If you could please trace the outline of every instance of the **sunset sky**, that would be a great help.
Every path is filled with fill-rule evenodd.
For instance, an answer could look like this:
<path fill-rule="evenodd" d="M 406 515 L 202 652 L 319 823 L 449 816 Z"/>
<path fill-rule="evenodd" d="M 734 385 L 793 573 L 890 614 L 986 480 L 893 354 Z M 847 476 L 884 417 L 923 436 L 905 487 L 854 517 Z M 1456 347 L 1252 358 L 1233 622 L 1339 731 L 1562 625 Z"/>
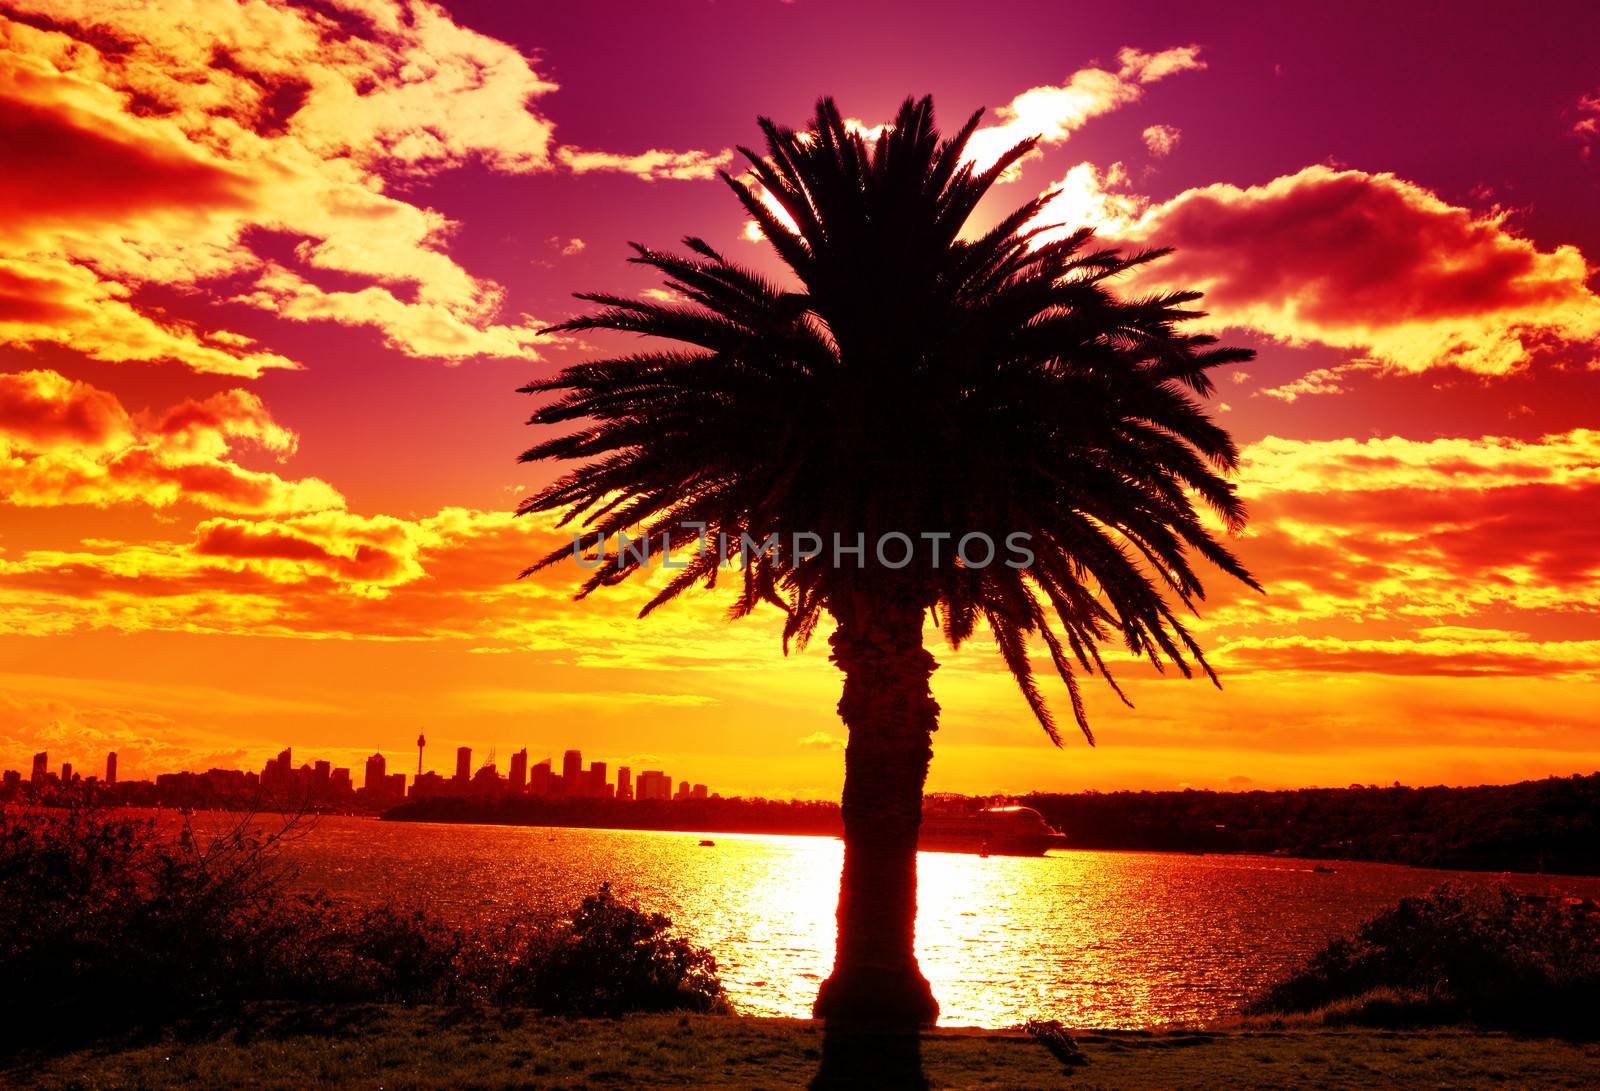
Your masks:
<path fill-rule="evenodd" d="M 353 766 L 376 749 L 410 771 L 419 729 L 439 770 L 458 744 L 545 757 L 574 745 L 614 766 L 658 767 L 726 793 L 833 797 L 842 779 L 837 680 L 823 643 L 785 659 L 775 612 L 728 625 L 720 598 L 702 593 L 637 622 L 644 584 L 571 603 L 572 565 L 515 581 L 552 532 L 509 512 L 552 471 L 518 466 L 533 403 L 515 388 L 605 346 L 537 331 L 574 313 L 573 291 L 657 288 L 627 257 L 629 240 L 667 247 L 690 233 L 769 271 L 777 268 L 716 172 L 758 141 L 757 115 L 802 126 L 820 93 L 871 128 L 910 94 L 933 93 L 947 129 L 987 105 L 976 156 L 1040 134 L 1040 147 L 979 211 L 978 227 L 1054 185 L 1051 219 L 1130 244 L 1178 247 L 1146 280 L 1205 290 L 1210 325 L 1260 356 L 1222 376 L 1211 408 L 1241 443 L 1251 527 L 1234 545 L 1268 590 L 1263 597 L 1219 578 L 1198 626 L 1225 688 L 1129 671 L 1133 712 L 1094 686 L 1087 695 L 1100 746 L 1050 747 L 990 647 L 936 648 L 941 719 L 929 789 L 964 791 L 1499 782 L 1600 769 L 1600 278 L 1600 5 L 988 3 L 680 2 L 612 6 L 535 2 L 7 0 L 0 4 L 0 768 L 24 768 L 36 749 L 92 772 L 116 748 L 124 779 L 214 765 L 255 767 L 284 746 Z"/>

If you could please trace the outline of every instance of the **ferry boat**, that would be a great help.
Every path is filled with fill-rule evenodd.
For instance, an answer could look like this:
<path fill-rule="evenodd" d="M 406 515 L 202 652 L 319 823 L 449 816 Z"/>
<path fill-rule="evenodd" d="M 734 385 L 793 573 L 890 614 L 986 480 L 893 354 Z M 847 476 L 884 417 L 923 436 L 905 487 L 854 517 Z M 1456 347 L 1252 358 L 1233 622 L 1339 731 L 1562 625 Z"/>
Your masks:
<path fill-rule="evenodd" d="M 972 853 L 982 855 L 1041 856 L 1050 848 L 1065 847 L 1067 838 L 1048 824 L 1035 809 L 1019 806 L 990 807 L 972 814 L 925 814 L 921 824 L 919 851 Z"/>

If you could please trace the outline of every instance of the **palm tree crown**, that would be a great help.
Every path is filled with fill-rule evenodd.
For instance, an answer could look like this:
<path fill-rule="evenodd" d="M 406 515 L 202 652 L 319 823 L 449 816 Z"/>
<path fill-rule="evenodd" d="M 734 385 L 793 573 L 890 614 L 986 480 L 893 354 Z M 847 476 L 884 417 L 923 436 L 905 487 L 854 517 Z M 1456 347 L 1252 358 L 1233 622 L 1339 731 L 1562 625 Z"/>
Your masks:
<path fill-rule="evenodd" d="M 1231 531 L 1243 526 L 1244 510 L 1225 474 L 1237 466 L 1236 446 L 1196 400 L 1212 390 L 1209 370 L 1252 355 L 1176 329 L 1199 294 L 1181 291 L 1124 299 L 1111 292 L 1111 279 L 1164 254 L 1097 248 L 1088 228 L 1048 241 L 1034 224 L 1050 193 L 1029 201 L 980 234 L 962 236 L 974 207 L 1001 175 L 1033 148 L 1025 141 L 982 170 L 963 158 L 982 111 L 941 141 L 929 99 L 909 100 L 870 143 L 824 98 L 810 131 L 796 132 L 762 118 L 766 155 L 743 149 L 755 178 L 723 177 L 793 275 L 791 284 L 772 283 L 693 237 L 684 256 L 636 245 L 633 261 L 659 270 L 679 302 L 581 294 L 598 309 L 554 328 L 641 333 L 676 345 L 573 366 L 522 390 L 553 397 L 529 423 L 566 428 L 521 457 L 578 461 L 579 466 L 522 503 L 521 512 L 561 511 L 587 548 L 629 529 L 687 546 L 704 526 L 711 539 L 779 534 L 780 548 L 743 566 L 731 613 L 740 617 L 765 600 L 786 611 L 785 643 L 806 641 L 826 608 L 838 618 L 862 594 L 889 596 L 920 613 L 931 609 L 952 647 L 985 622 L 1029 706 L 1053 741 L 1062 741 L 1028 663 L 1029 638 L 1041 640 L 1069 693 L 1075 721 L 1092 743 L 1076 672 L 1099 673 L 1115 688 L 1098 646 L 1117 636 L 1133 654 L 1216 678 L 1168 598 L 1191 609 L 1205 593 L 1190 558 L 1194 553 L 1255 588 L 1254 579 L 1206 525 L 1207 508 Z M 903 531 L 912 541 L 913 563 L 889 568 L 869 549 L 861 567 L 784 548 L 796 531 L 849 541 Z M 998 541 L 1026 533 L 1030 564 L 963 564 L 953 558 L 954 539 L 975 531 Z M 643 610 L 647 613 L 696 583 L 716 584 L 718 551 L 697 551 Z M 590 574 L 579 596 L 626 578 L 641 566 L 635 555 L 614 557 Z M 528 571 L 569 556 L 563 547 Z"/>

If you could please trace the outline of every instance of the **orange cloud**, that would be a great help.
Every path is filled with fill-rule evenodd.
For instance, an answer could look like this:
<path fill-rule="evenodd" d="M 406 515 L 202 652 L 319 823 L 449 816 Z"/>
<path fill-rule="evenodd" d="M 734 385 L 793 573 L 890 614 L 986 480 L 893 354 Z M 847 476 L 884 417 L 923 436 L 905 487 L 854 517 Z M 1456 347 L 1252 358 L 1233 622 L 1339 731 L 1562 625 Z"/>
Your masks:
<path fill-rule="evenodd" d="M 0 634 L 37 636 L 95 631 L 218 634 L 453 644 L 457 650 L 537 653 L 543 662 L 567 669 L 663 673 L 699 668 L 731 677 L 759 671 L 769 659 L 744 655 L 752 643 L 779 655 L 781 620 L 774 612 L 731 627 L 725 620 L 725 599 L 698 593 L 669 612 L 641 621 L 636 615 L 668 572 L 596 595 L 581 605 L 571 599 L 585 571 L 561 564 L 523 582 L 515 577 L 528 562 L 563 539 L 548 522 L 501 513 L 451 508 L 420 519 L 367 516 L 335 510 L 274 518 L 215 518 L 200 523 L 186 541 L 86 541 L 78 548 L 0 554 Z M 831 672 L 824 655 L 812 662 L 813 673 Z"/>
<path fill-rule="evenodd" d="M 177 361 L 198 372 L 253 377 L 270 368 L 293 368 L 299 365 L 284 356 L 266 351 L 245 351 L 254 343 L 250 338 L 224 331 L 202 331 L 143 313 L 130 300 L 133 291 L 121 283 L 101 278 L 91 269 L 65 257 L 9 259 L 0 256 L 0 344 L 54 343 L 70 347 L 93 359 L 118 362 Z"/>
<path fill-rule="evenodd" d="M 1204 628 L 1231 639 L 1250 636 L 1370 638 L 1377 631 L 1387 640 L 1453 618 L 1475 631 L 1484 627 L 1484 619 L 1513 617 L 1531 633 L 1559 629 L 1558 618 L 1592 617 L 1600 598 L 1600 529 L 1589 514 L 1600 502 L 1600 432 L 1577 430 L 1532 440 L 1490 437 L 1421 441 L 1392 437 L 1368 440 L 1298 441 L 1270 437 L 1242 451 L 1241 491 L 1252 508 L 1252 527 L 1237 547 L 1270 592 L 1265 598 L 1243 598 L 1223 588 L 1206 612 Z"/>
<path fill-rule="evenodd" d="M 1581 252 L 1567 244 L 1545 252 L 1512 231 L 1502 213 L 1480 214 L 1446 203 L 1430 191 L 1392 175 L 1314 166 L 1254 188 L 1220 184 L 1189 190 L 1160 205 L 1113 189 L 1118 179 L 1100 177 L 1084 163 L 1062 179 L 1063 197 L 1043 212 L 1038 224 L 1089 225 L 1123 241 L 1175 247 L 1177 251 L 1140 275 L 1139 285 L 1203 290 L 1212 325 L 1254 329 L 1291 344 L 1314 342 L 1360 352 L 1354 366 L 1409 372 L 1449 366 L 1492 376 L 1518 371 L 1542 348 L 1561 343 L 1591 345 L 1600 337 L 1600 299 L 1585 285 L 1590 271 Z M 1338 391 L 1341 369 L 1327 369 L 1269 393 L 1285 398 Z"/>
<path fill-rule="evenodd" d="M 1577 429 L 1532 440 L 1490 436 L 1476 438 L 1454 437 L 1425 440 L 1390 437 L 1366 439 L 1296 440 L 1270 436 L 1249 446 L 1242 454 L 1241 489 L 1252 498 L 1282 492 L 1376 492 L 1394 488 L 1474 491 L 1537 483 L 1564 485 L 1600 484 L 1600 430 Z"/>
<path fill-rule="evenodd" d="M 462 602 L 435 609 L 436 601 L 459 596 L 477 625 L 483 624 L 482 609 L 469 600 L 515 589 L 515 576 L 537 545 L 511 515 L 450 509 L 421 520 L 359 515 L 338 508 L 267 518 L 217 517 L 200 522 L 186 541 L 88 541 L 76 550 L 29 550 L 12 559 L 0 558 L 0 599 L 6 600 L 13 632 L 54 632 L 85 628 L 274 633 L 309 637 L 363 635 L 426 639 L 461 632 L 448 619 L 462 612 Z M 363 609 L 361 603 L 378 604 L 407 585 L 421 585 L 415 598 L 388 608 Z M 452 555 L 465 553 L 486 569 L 451 568 Z M 509 550 L 507 538 L 514 538 L 521 548 Z"/>
<path fill-rule="evenodd" d="M 394 190 L 394 176 L 423 176 L 471 162 L 511 174 L 558 169 L 622 171 L 649 178 L 706 177 L 728 154 L 658 151 L 632 156 L 557 147 L 539 101 L 556 89 L 515 47 L 457 25 L 442 8 L 425 0 L 377 0 L 319 5 L 201 0 L 176 19 L 157 5 L 25 0 L 0 17 L 0 140 L 21 150 L 0 182 L 9 213 L 0 230 L 0 343 L 59 342 L 102 360 L 175 360 L 197 371 L 250 376 L 295 364 L 228 331 L 203 332 L 174 325 L 138 307 L 134 293 L 143 285 L 196 289 L 227 281 L 235 300 L 295 321 L 326 321 L 376 328 L 392 348 L 417 358 L 530 357 L 539 322 L 524 314 L 502 319 L 503 290 L 461 267 L 445 249 L 456 223 Z M 264 259 L 252 245 L 266 235 L 294 241 L 294 268 Z M 357 291 L 332 291 L 317 283 L 321 272 L 358 278 Z"/>
<path fill-rule="evenodd" d="M 1600 677 L 1600 640 L 1532 641 L 1523 634 L 1513 634 L 1512 640 L 1494 636 L 1485 638 L 1349 639 L 1302 637 L 1243 637 L 1221 641 L 1216 651 L 1217 662 L 1231 669 L 1264 670 L 1322 674 L 1364 673 L 1389 675 L 1486 676 L 1523 677 L 1541 675 L 1590 679 Z"/>
<path fill-rule="evenodd" d="M 130 414 L 112 394 L 48 370 L 0 375 L 0 489 L 8 503 L 19 506 L 141 504 L 162 508 L 185 502 L 213 510 L 246 513 L 282 513 L 343 507 L 341 495 L 316 477 L 290 481 L 273 473 L 248 469 L 234 461 L 235 448 L 244 443 L 286 459 L 294 451 L 298 437 L 274 421 L 257 395 L 241 390 L 224 391 L 201 401 L 185 401 L 154 420 Z"/>

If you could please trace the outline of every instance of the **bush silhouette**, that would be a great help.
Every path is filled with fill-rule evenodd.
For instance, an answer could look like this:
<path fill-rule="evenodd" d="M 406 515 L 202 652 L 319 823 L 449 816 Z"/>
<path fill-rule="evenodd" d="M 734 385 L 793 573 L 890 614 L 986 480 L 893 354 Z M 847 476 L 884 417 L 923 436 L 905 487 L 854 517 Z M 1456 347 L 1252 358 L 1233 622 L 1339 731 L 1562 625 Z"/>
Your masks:
<path fill-rule="evenodd" d="M 616 1016 L 628 1011 L 727 1010 L 727 1005 L 711 954 L 670 933 L 671 921 L 661 914 L 650 913 L 618 900 L 607 885 L 584 899 L 571 918 L 523 932 L 529 940 L 518 958 L 506 962 L 507 971 L 496 991 L 498 1001 L 575 1014 Z"/>
<path fill-rule="evenodd" d="M 1600 1008 L 1600 914 L 1588 903 L 1568 905 L 1558 900 L 1524 895 L 1504 886 L 1486 887 L 1447 884 L 1424 896 L 1408 898 L 1363 924 L 1354 937 L 1334 940 L 1312 958 L 1306 968 L 1278 985 L 1250 1007 L 1260 1014 L 1322 1011 L 1327 1021 L 1390 1026 L 1411 1026 L 1469 1021 L 1488 1028 L 1593 1038 L 1593 1012 Z"/>
<path fill-rule="evenodd" d="M 186 830 L 176 839 L 160 836 L 151 820 L 82 807 L 0 811 L 0 981 L 0 1021 L 16 1048 L 40 1048 L 130 1027 L 152 1028 L 195 1016 L 225 1020 L 241 1004 L 257 1001 L 448 1003 L 471 1002 L 535 1007 L 550 1013 L 619 1015 L 628 1011 L 724 1010 L 727 1003 L 711 955 L 672 933 L 669 919 L 619 901 L 606 886 L 584 900 L 568 918 L 531 915 L 467 928 L 419 911 L 386 906 L 362 909 L 290 890 L 277 847 L 294 823 L 269 836 L 252 831 L 248 819 L 221 836 L 203 842 Z"/>

